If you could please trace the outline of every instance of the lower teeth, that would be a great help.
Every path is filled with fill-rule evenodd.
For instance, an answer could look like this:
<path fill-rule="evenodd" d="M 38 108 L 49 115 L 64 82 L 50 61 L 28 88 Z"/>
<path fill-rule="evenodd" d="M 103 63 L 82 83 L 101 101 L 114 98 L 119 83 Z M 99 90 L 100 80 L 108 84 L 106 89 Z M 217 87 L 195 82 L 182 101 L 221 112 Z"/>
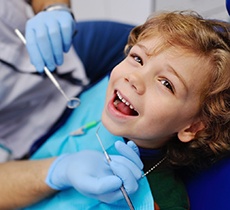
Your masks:
<path fill-rule="evenodd" d="M 117 106 L 120 102 L 119 100 L 115 100 L 113 103 L 116 108 Z"/>

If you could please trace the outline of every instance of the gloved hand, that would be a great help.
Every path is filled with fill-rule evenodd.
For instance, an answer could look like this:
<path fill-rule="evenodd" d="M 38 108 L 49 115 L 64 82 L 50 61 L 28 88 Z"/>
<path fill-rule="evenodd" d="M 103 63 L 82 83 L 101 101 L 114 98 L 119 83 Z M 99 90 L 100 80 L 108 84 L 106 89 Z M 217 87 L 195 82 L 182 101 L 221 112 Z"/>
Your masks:
<path fill-rule="evenodd" d="M 66 154 L 57 158 L 51 166 L 45 182 L 52 188 L 57 190 L 61 190 L 72 187 L 84 195 L 90 197 L 97 199 L 103 202 L 111 203 L 124 198 L 120 190 L 121 185 L 123 184 L 125 189 L 128 194 L 134 193 L 138 188 L 138 180 L 141 178 L 143 165 L 139 157 L 132 148 L 134 144 L 128 144 L 118 141 L 115 146 L 120 155 L 110 155 L 111 159 L 109 164 L 105 158 L 105 156 L 102 152 L 91 150 L 86 150 L 71 154 Z"/>
<path fill-rule="evenodd" d="M 63 52 L 68 52 L 72 43 L 72 37 L 76 29 L 75 21 L 71 15 L 68 11 L 60 10 L 55 10 L 53 11 L 43 11 L 39 13 L 31 19 L 27 21 L 26 27 L 26 31 L 25 36 L 27 44 L 26 43 L 27 48 L 30 58 L 32 64 L 36 67 L 37 71 L 42 72 L 45 65 L 51 71 L 55 69 L 56 65 L 61 65 L 63 62 Z"/>

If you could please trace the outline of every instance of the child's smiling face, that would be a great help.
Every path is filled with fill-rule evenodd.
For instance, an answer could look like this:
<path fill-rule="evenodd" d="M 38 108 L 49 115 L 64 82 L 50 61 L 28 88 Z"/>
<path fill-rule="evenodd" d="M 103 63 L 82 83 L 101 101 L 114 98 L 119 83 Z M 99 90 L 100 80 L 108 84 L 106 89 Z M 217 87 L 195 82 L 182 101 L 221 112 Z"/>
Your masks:
<path fill-rule="evenodd" d="M 116 135 L 126 137 L 134 141 L 139 146 L 149 148 L 157 148 L 161 146 L 173 136 L 177 134 L 180 140 L 185 142 L 191 140 L 197 131 L 203 128 L 203 124 L 199 120 L 199 113 L 200 95 L 204 81 L 208 74 L 208 66 L 207 62 L 196 55 L 182 49 L 173 47 L 163 50 L 158 53 L 150 55 L 150 51 L 157 43 L 159 46 L 159 39 L 155 38 L 154 40 L 142 41 L 133 46 L 126 58 L 118 65 L 114 69 L 111 74 L 109 85 L 107 91 L 105 107 L 103 112 L 102 119 L 103 123 L 109 131 Z"/>

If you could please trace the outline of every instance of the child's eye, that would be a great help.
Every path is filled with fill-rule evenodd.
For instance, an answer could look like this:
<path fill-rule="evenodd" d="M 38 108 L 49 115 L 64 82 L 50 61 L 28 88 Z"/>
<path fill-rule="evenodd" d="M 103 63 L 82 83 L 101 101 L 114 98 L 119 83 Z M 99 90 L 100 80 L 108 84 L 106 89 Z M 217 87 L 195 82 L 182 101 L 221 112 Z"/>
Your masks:
<path fill-rule="evenodd" d="M 163 80 L 162 78 L 161 83 L 173 93 L 174 93 L 174 89 L 170 82 L 168 80 L 164 79 Z"/>
<path fill-rule="evenodd" d="M 141 57 L 140 57 L 136 54 L 130 54 L 130 55 L 134 60 L 142 65 L 143 65 L 143 61 L 142 61 Z"/>

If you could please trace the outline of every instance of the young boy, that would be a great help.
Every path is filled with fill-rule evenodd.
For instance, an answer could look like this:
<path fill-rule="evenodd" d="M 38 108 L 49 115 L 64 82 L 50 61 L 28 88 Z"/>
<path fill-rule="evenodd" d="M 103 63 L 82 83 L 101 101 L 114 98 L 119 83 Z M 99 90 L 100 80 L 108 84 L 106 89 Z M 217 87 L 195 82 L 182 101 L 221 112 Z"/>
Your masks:
<path fill-rule="evenodd" d="M 67 189 L 29 208 L 30 209 L 129 209 L 120 189 L 122 183 L 136 209 L 172 209 L 189 209 L 187 197 L 184 186 L 175 174 L 172 166 L 201 166 L 208 165 L 225 156 L 230 150 L 229 133 L 230 59 L 229 24 L 213 20 L 206 20 L 194 13 L 184 12 L 164 12 L 149 18 L 144 24 L 133 29 L 130 35 L 126 48 L 127 57 L 113 69 L 109 79 L 106 77 L 97 84 L 81 94 L 82 105 L 74 111 L 64 126 L 57 131 L 35 154 L 32 158 L 37 159 L 64 154 L 53 163 L 46 180 L 48 185 L 57 190 Z M 98 135 L 112 161 L 108 164 L 104 157 L 101 147 L 95 135 Z M 81 135 L 72 132 L 83 126 Z M 95 122 L 95 127 L 87 126 L 91 121 Z M 66 179 L 65 185 L 60 180 Z M 66 163 L 71 160 L 67 168 Z M 140 154 L 141 163 L 137 154 Z M 103 123 L 97 123 L 100 119 Z M 61 167 L 62 163 L 66 167 Z"/>

